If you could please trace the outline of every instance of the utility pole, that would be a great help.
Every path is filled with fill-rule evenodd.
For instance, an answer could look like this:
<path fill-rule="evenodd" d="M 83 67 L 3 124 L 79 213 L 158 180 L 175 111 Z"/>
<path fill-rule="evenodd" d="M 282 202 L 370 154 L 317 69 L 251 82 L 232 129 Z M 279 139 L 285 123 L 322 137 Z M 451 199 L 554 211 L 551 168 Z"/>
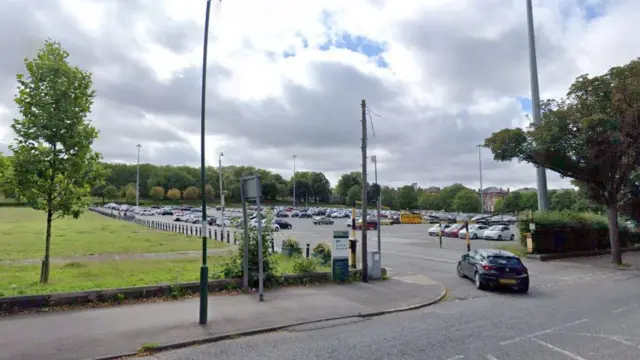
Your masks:
<path fill-rule="evenodd" d="M 381 225 L 380 221 L 381 209 L 381 195 L 380 186 L 378 183 L 377 160 L 377 156 L 372 154 L 371 159 L 374 164 L 375 181 L 376 187 L 378 191 L 376 202 L 377 214 L 377 238 L 378 252 L 381 260 Z"/>
<path fill-rule="evenodd" d="M 140 206 L 139 205 L 139 188 L 140 168 L 140 148 L 143 146 L 139 144 L 135 147 L 137 147 L 137 166 L 136 185 L 136 207 Z"/>
<path fill-rule="evenodd" d="M 482 172 L 481 151 L 482 145 L 477 145 L 478 149 L 479 159 L 479 168 L 480 188 L 481 209 L 481 213 L 484 214 L 485 208 L 484 200 L 483 187 Z"/>
<path fill-rule="evenodd" d="M 532 0 L 526 0 L 527 19 L 528 27 L 529 51 L 531 86 L 531 91 L 532 109 L 535 127 L 541 124 L 541 114 L 537 64 L 537 60 L 535 44 L 535 37 L 532 4 Z M 537 178 L 537 184 L 538 206 L 539 211 L 548 211 L 549 207 L 549 203 L 547 189 L 546 171 L 544 167 L 536 166 Z"/>
<path fill-rule="evenodd" d="M 199 296 L 199 325 L 206 325 L 208 318 L 208 276 L 207 253 L 207 247 L 206 226 L 207 222 L 206 207 L 206 196 L 204 196 L 206 190 L 205 181 L 205 133 L 206 111 L 206 85 L 207 55 L 208 41 L 211 0 L 207 0 L 206 4 L 203 52 L 202 85 L 201 92 L 201 150 L 201 168 L 200 181 L 201 179 L 202 217 L 202 261 L 200 271 Z"/>
<path fill-rule="evenodd" d="M 223 156 L 223 152 L 219 152 L 219 187 L 221 202 L 221 220 L 222 234 L 226 233 L 225 232 L 225 193 L 223 185 L 222 166 L 221 160 Z"/>
<path fill-rule="evenodd" d="M 361 197 L 362 203 L 362 237 L 361 235 L 362 243 L 362 282 L 368 282 L 368 270 L 367 247 L 367 143 L 366 100 L 363 99 L 361 103 L 362 119 L 362 185 L 362 193 Z"/>
<path fill-rule="evenodd" d="M 293 158 L 293 207 L 295 211 L 296 203 L 296 157 L 297 157 L 294 153 Z"/>

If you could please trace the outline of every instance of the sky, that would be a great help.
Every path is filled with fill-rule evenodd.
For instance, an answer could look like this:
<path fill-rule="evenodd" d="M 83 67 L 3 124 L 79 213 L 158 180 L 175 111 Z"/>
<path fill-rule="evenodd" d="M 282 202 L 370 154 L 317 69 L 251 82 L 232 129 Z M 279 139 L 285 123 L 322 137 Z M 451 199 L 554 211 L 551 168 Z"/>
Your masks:
<path fill-rule="evenodd" d="M 526 126 L 531 108 L 525 0 L 319 0 L 315 1 L 283 0 L 214 0 L 211 17 L 207 74 L 206 163 L 215 166 L 222 151 L 224 165 L 251 165 L 272 170 L 288 178 L 292 175 L 294 154 L 298 171 L 322 171 L 334 185 L 341 174 L 361 169 L 361 101 L 365 98 L 372 115 L 368 125 L 368 154 L 377 156 L 379 183 L 394 186 L 417 183 L 422 187 L 443 186 L 458 182 L 473 188 L 479 188 L 479 157 L 477 145 L 500 128 Z M 70 63 L 92 72 L 97 96 L 90 118 L 101 134 L 95 145 L 106 161 L 135 163 L 139 144 L 142 163 L 199 166 L 200 156 L 200 100 L 205 0 L 1 0 L 0 9 L 0 152 L 6 152 L 14 136 L 9 125 L 18 114 L 13 100 L 16 90 L 15 74 L 24 71 L 24 58 L 33 58 L 47 38 L 60 42 L 70 53 Z M 626 64 L 640 53 L 638 41 L 640 2 L 636 0 L 533 0 L 541 98 L 560 98 L 578 75 L 603 73 L 612 66 Z M 487 149 L 480 151 L 483 185 L 514 189 L 536 185 L 534 166 L 512 162 L 495 162 Z M 549 188 L 569 187 L 569 180 L 548 171 Z"/>

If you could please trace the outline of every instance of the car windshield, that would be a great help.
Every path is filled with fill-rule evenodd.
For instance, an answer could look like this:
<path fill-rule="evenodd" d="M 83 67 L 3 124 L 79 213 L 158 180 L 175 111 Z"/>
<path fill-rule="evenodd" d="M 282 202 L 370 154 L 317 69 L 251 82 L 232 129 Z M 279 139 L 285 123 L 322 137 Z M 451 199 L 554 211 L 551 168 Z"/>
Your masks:
<path fill-rule="evenodd" d="M 517 266 L 521 266 L 522 264 L 519 259 L 514 257 L 508 256 L 489 256 L 487 259 L 487 263 L 493 265 L 502 265 Z"/>
<path fill-rule="evenodd" d="M 494 231 L 500 231 L 502 227 L 503 226 L 497 225 L 490 227 L 489 230 Z"/>

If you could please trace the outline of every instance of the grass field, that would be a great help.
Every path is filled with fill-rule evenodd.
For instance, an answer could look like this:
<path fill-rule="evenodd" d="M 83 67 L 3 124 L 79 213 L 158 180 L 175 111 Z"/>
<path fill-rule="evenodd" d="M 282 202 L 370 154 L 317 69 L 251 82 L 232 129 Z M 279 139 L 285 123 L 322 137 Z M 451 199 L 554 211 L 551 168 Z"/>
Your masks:
<path fill-rule="evenodd" d="M 139 225 L 113 219 L 87 211 L 78 219 L 63 219 L 55 220 L 52 227 L 51 254 L 52 258 L 74 256 L 105 254 L 155 253 L 200 250 L 201 243 L 199 237 L 193 237 L 150 229 Z M 33 259 L 41 259 L 44 253 L 45 233 L 45 213 L 26 208 L 5 207 L 0 209 L 0 260 Z M 220 242 L 210 241 L 209 248 L 223 248 L 228 246 Z"/>
<path fill-rule="evenodd" d="M 156 259 L 92 262 L 76 262 L 52 264 L 50 284 L 42 285 L 38 282 L 40 270 L 40 265 L 0 265 L 0 296 L 13 296 L 89 290 L 163 284 L 173 284 L 181 282 L 193 282 L 199 280 L 200 257 L 194 257 L 175 259 Z M 278 263 L 277 270 L 279 274 L 293 273 L 294 259 L 285 256 L 275 255 Z M 215 275 L 221 272 L 224 255 L 208 257 L 210 274 Z M 329 271 L 329 267 L 320 267 L 317 271 Z"/>

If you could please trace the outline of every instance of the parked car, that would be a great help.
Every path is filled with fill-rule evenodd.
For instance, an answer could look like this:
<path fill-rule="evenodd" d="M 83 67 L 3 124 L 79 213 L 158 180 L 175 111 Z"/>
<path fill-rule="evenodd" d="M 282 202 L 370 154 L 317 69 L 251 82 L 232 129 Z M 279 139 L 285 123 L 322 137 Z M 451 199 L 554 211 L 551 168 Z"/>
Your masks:
<path fill-rule="evenodd" d="M 474 225 L 469 225 L 469 236 L 472 240 L 473 239 L 483 238 L 484 236 L 485 231 L 489 228 L 487 225 L 481 224 L 472 224 Z M 465 239 L 467 233 L 466 229 L 462 228 L 458 233 L 459 238 L 461 238 Z"/>
<path fill-rule="evenodd" d="M 505 287 L 514 288 L 518 291 L 524 293 L 528 291 L 530 282 L 527 268 L 516 255 L 506 251 L 489 249 L 490 250 L 474 250 L 462 255 L 457 265 L 457 273 L 460 277 L 472 279 L 477 289 L 481 290 L 496 287 Z"/>
<path fill-rule="evenodd" d="M 497 240 L 499 241 L 508 239 L 513 240 L 515 239 L 515 235 L 511 230 L 509 226 L 503 225 L 494 225 L 487 229 L 484 233 L 484 239 L 489 240 Z"/>
<path fill-rule="evenodd" d="M 459 232 L 463 225 L 461 224 L 453 224 L 444 230 L 444 236 L 449 237 L 457 237 Z"/>
<path fill-rule="evenodd" d="M 438 236 L 440 231 L 444 232 L 447 229 L 451 227 L 451 225 L 447 224 L 437 224 L 428 229 L 428 234 L 431 236 Z"/>
<path fill-rule="evenodd" d="M 190 215 L 189 213 L 181 212 L 174 212 L 173 221 L 180 222 L 182 222 L 186 220 Z"/>
<path fill-rule="evenodd" d="M 278 218 L 289 218 L 289 214 L 283 211 L 281 211 L 276 214 L 277 219 Z"/>
<path fill-rule="evenodd" d="M 292 224 L 289 222 L 285 220 L 281 219 L 275 219 L 274 222 L 276 224 L 282 229 L 292 229 Z"/>
<path fill-rule="evenodd" d="M 307 212 L 302 212 L 298 214 L 298 217 L 301 218 L 313 218 L 313 215 Z"/>
<path fill-rule="evenodd" d="M 334 223 L 335 222 L 331 219 L 323 216 L 320 216 L 313 219 L 313 224 L 316 225 L 333 225 Z"/>
<path fill-rule="evenodd" d="M 378 226 L 378 224 L 377 219 L 368 218 L 366 226 L 367 226 L 367 230 L 377 230 Z M 355 229 L 358 230 L 362 230 L 363 225 L 362 220 L 363 219 L 358 219 L 358 221 L 356 223 Z"/>

